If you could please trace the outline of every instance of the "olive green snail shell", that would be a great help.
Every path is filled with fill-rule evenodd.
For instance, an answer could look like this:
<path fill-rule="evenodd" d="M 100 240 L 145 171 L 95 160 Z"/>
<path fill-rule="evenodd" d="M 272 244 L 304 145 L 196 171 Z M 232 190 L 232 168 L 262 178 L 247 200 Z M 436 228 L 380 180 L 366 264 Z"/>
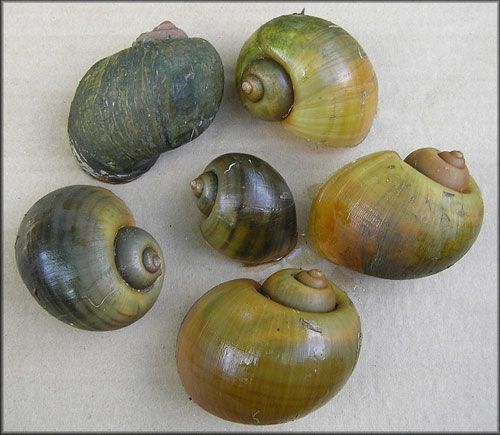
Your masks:
<path fill-rule="evenodd" d="M 19 228 L 15 248 L 17 266 L 22 279 L 36 301 L 53 316 L 66 323 L 81 329 L 98 331 L 122 328 L 141 318 L 154 304 L 162 287 L 165 267 L 161 248 L 149 233 L 135 226 L 133 216 L 124 202 L 108 190 L 98 187 L 74 185 L 59 189 L 48 194 L 35 203 L 24 217 Z"/>
<path fill-rule="evenodd" d="M 301 417 L 324 404 L 336 394 L 348 380 L 357 362 L 361 344 L 361 329 L 359 317 L 353 303 L 343 291 L 325 278 L 320 270 L 284 269 L 270 276 L 262 285 L 250 279 L 237 279 L 223 283 L 213 288 L 196 301 L 184 318 L 177 339 L 177 367 L 181 382 L 192 400 L 208 412 L 226 420 L 247 424 L 278 424 Z"/>
<path fill-rule="evenodd" d="M 318 17 L 309 16 L 302 13 L 276 17 L 263 25 L 253 33 L 241 48 L 236 67 L 236 87 L 244 107 L 260 119 L 279 122 L 296 135 L 323 144 L 336 147 L 352 147 L 362 142 L 369 132 L 376 112 L 378 97 L 378 83 L 373 67 L 364 50 L 352 36 L 338 25 Z"/>
<path fill-rule="evenodd" d="M 151 168 L 162 152 L 173 149 L 193 140 L 208 128 L 215 116 L 221 102 L 224 82 L 223 64 L 215 48 L 206 40 L 199 38 L 189 38 L 169 22 L 164 22 L 151 31 L 139 36 L 133 46 L 101 60 L 91 67 L 80 82 L 71 105 L 68 124 L 68 130 L 72 151 L 83 170 L 101 181 L 112 183 L 130 182 Z"/>
<path fill-rule="evenodd" d="M 218 157 L 208 164 L 202 175 L 192 181 L 191 186 L 199 209 L 205 215 L 200 225 L 202 235 L 211 246 L 228 257 L 239 260 L 249 265 L 269 262 L 284 257 L 295 247 L 297 240 L 296 210 L 293 196 L 286 182 L 276 170 L 263 160 L 250 154 L 238 153 L 228 153 Z"/>

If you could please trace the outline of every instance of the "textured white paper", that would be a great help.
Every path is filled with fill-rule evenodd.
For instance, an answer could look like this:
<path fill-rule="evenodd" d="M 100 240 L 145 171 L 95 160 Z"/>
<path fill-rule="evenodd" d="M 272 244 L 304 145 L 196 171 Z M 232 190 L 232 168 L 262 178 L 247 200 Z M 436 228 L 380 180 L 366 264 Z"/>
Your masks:
<path fill-rule="evenodd" d="M 497 176 L 497 5 L 493 3 L 422 4 L 326 3 L 88 3 L 4 3 L 4 10 L 3 283 L 3 405 L 5 430 L 186 430 L 377 431 L 390 430 L 497 430 Z M 175 340 L 181 321 L 194 301 L 213 286 L 238 276 L 262 280 L 279 268 L 290 267 L 320 267 L 349 294 L 360 313 L 364 337 L 359 361 L 345 388 L 322 408 L 295 422 L 262 428 L 237 425 L 212 416 L 190 401 L 180 383 L 175 366 Z M 431 277 L 409 281 L 390 281 L 364 276 L 319 259 L 307 249 L 305 230 L 312 195 L 319 184 L 344 164 L 372 152 L 391 148 L 404 156 L 416 148 L 429 146 L 463 150 L 469 167 L 483 193 L 485 212 L 482 230 L 471 251 L 452 268 Z M 162 155 L 149 172 L 127 185 L 105 185 L 84 174 L 71 153 L 66 129 L 69 107 L 79 80 L 94 62 L 129 46 L 139 34 L 153 27 L 168 18 L 190 35 L 206 38 L 216 47 L 224 63 L 226 85 L 222 104 L 213 124 L 195 141 Z M 131 207 L 138 224 L 155 236 L 166 254 L 167 276 L 158 302 L 142 320 L 122 330 L 106 333 L 85 332 L 68 326 L 48 315 L 26 290 L 16 269 L 13 250 L 17 229 L 24 214 L 43 195 L 71 183 L 107 186 Z M 242 44 L 259 26 L 275 16 L 299 11 L 305 6 L 307 14 L 323 17 L 345 28 L 361 43 L 373 64 L 379 80 L 379 108 L 371 132 L 362 144 L 352 149 L 329 149 L 297 138 L 277 124 L 257 120 L 241 107 L 234 86 L 235 63 Z M 197 227 L 201 218 L 192 198 L 189 183 L 214 157 L 229 151 L 253 153 L 273 165 L 286 179 L 296 199 L 300 236 L 297 251 L 279 264 L 248 268 L 219 255 L 204 242 Z"/>

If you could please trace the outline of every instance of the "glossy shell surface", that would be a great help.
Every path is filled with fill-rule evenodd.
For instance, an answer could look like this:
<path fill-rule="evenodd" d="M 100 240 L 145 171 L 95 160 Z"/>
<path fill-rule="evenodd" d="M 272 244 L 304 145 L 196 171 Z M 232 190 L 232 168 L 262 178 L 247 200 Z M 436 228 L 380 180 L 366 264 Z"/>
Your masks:
<path fill-rule="evenodd" d="M 347 381 L 357 361 L 361 342 L 361 329 L 358 315 L 351 301 L 343 291 L 334 286 L 337 304 L 333 312 L 313 313 L 290 308 L 274 301 L 260 293 L 258 282 L 246 279 L 238 279 L 221 284 L 203 295 L 192 307 L 184 319 L 177 339 L 177 367 L 183 385 L 190 396 L 195 402 L 209 412 L 227 420 L 248 424 L 276 424 L 301 417 L 322 405 L 337 393 Z M 291 269 L 290 274 L 297 273 L 299 269 Z"/>
<path fill-rule="evenodd" d="M 468 191 L 461 193 L 445 187 L 422 174 L 403 161 L 396 152 L 382 151 L 361 158 L 340 169 L 322 186 L 312 204 L 309 221 L 309 236 L 320 253 L 333 262 L 363 273 L 389 279 L 404 279 L 417 278 L 440 272 L 457 262 L 470 248 L 479 234 L 483 217 L 483 204 L 481 194 L 475 180 L 470 176 Z"/>
<path fill-rule="evenodd" d="M 281 121 L 284 126 L 298 136 L 331 146 L 348 147 L 357 145 L 367 136 L 376 112 L 378 97 L 378 82 L 373 67 L 364 50 L 352 36 L 339 26 L 329 21 L 316 17 L 299 14 L 292 14 L 278 17 L 261 26 L 247 41 L 242 48 L 237 63 L 236 80 L 243 105 L 251 111 L 259 111 L 259 103 L 247 99 L 241 89 L 242 77 L 247 67 L 256 59 L 272 59 L 283 67 L 291 79 L 294 97 L 292 106 L 287 116 Z"/>
<path fill-rule="evenodd" d="M 142 317 L 152 306 L 158 297 L 163 283 L 164 273 L 160 273 L 150 286 L 140 289 L 132 288 L 122 277 L 115 262 L 115 240 L 119 229 L 134 226 L 133 216 L 124 202 L 108 190 L 99 187 L 74 185 L 62 188 L 50 193 L 35 203 L 22 220 L 15 246 L 17 266 L 24 283 L 39 304 L 59 320 L 76 327 L 89 330 L 111 330 L 127 326 Z M 154 248 L 161 258 L 161 271 L 165 270 L 160 248 L 154 240 L 147 240 L 147 246 Z"/>
<path fill-rule="evenodd" d="M 205 168 L 204 173 L 215 174 L 215 182 L 208 186 L 197 202 L 204 201 L 207 196 L 213 203 L 211 210 L 201 223 L 200 228 L 204 238 L 213 247 L 223 254 L 248 264 L 258 264 L 280 259 L 286 255 L 295 247 L 297 240 L 297 228 L 295 203 L 290 189 L 281 175 L 265 161 L 252 155 L 240 153 L 228 153 L 216 158 Z"/>

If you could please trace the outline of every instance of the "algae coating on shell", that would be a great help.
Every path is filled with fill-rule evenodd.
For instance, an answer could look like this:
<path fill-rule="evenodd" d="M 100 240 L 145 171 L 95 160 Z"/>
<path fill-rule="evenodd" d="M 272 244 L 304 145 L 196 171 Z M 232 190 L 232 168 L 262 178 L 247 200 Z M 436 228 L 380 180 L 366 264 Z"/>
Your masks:
<path fill-rule="evenodd" d="M 321 18 L 302 14 L 293 14 L 276 17 L 264 24 L 252 34 L 242 47 L 236 64 L 236 86 L 243 106 L 260 119 L 279 120 L 283 126 L 299 137 L 334 147 L 353 147 L 363 141 L 368 134 L 375 116 L 378 102 L 378 81 L 373 67 L 365 51 L 352 35 L 336 24 Z"/>
<path fill-rule="evenodd" d="M 224 81 L 223 65 L 215 48 L 205 39 L 188 37 L 152 40 L 142 37 L 132 46 L 97 62 L 85 75 L 80 82 L 71 105 L 68 124 L 68 131 L 72 150 L 83 170 L 99 180 L 112 183 L 129 182 L 145 172 L 155 163 L 161 153 L 189 142 L 205 131 L 214 119 L 222 98 Z"/>

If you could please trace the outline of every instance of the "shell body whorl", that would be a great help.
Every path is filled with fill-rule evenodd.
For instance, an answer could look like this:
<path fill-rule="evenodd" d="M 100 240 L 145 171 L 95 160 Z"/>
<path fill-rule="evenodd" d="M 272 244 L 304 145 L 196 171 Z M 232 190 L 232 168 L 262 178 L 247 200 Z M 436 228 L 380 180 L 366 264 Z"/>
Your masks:
<path fill-rule="evenodd" d="M 266 162 L 252 155 L 240 153 L 228 153 L 218 157 L 208 164 L 202 175 L 192 182 L 192 187 L 197 198 L 197 205 L 205 215 L 200 225 L 202 235 L 209 244 L 223 254 L 248 264 L 258 264 L 280 259 L 285 256 L 295 247 L 297 240 L 296 210 L 292 193 L 282 176 Z M 201 181 L 205 189 L 196 191 Z"/>
<path fill-rule="evenodd" d="M 26 286 L 40 305 L 57 319 L 76 327 L 88 330 L 111 330 L 127 326 L 142 317 L 154 304 L 160 292 L 164 276 L 164 264 L 162 252 L 156 241 L 147 233 L 134 227 L 134 218 L 124 202 L 108 190 L 99 187 L 74 185 L 62 188 L 48 194 L 35 203 L 24 217 L 19 228 L 15 248 L 17 267 Z M 143 251 L 153 252 L 160 261 L 158 269 L 148 277 L 148 271 L 140 270 L 142 278 L 140 288 L 135 288 L 125 279 L 135 274 L 129 270 L 123 275 L 117 263 L 116 249 L 121 249 L 116 242 L 121 239 L 126 249 L 139 254 L 139 259 L 125 252 L 123 260 L 141 262 Z M 141 237 L 139 241 L 129 240 L 138 231 Z"/>
<path fill-rule="evenodd" d="M 483 217 L 483 204 L 481 194 L 475 180 L 470 176 L 468 190 L 462 193 L 448 188 L 429 178 L 402 160 L 396 152 L 382 151 L 365 156 L 341 168 L 321 187 L 312 204 L 309 220 L 309 236 L 320 253 L 333 262 L 363 273 L 389 279 L 407 279 L 423 277 L 442 271 L 457 262 L 470 248 L 479 234 Z"/>
<path fill-rule="evenodd" d="M 335 309 L 328 312 L 308 312 L 294 309 L 270 299 L 263 295 L 257 282 L 247 279 L 239 279 L 220 284 L 201 297 L 191 308 L 185 317 L 178 334 L 176 355 L 178 372 L 184 387 L 194 402 L 213 414 L 224 419 L 246 424 L 276 424 L 302 417 L 325 403 L 337 393 L 347 381 L 357 362 L 361 340 L 361 326 L 355 307 L 345 293 L 337 287 L 333 286 L 337 301 Z M 292 279 L 299 269 L 293 269 L 289 275 Z"/>
<path fill-rule="evenodd" d="M 247 41 L 241 49 L 236 68 L 236 83 L 243 106 L 263 119 L 271 119 L 260 114 L 268 112 L 267 103 L 263 100 L 255 102 L 248 98 L 242 88 L 247 72 L 253 62 L 263 59 L 269 59 L 279 64 L 288 74 L 292 84 L 293 102 L 287 114 L 281 122 L 288 129 L 298 136 L 327 145 L 338 147 L 350 147 L 359 144 L 369 132 L 376 110 L 378 99 L 378 83 L 373 67 L 363 49 L 353 37 L 339 26 L 321 18 L 299 14 L 292 14 L 278 17 L 261 26 Z M 252 75 L 259 74 L 253 70 Z M 267 72 L 261 72 L 265 77 Z"/>
<path fill-rule="evenodd" d="M 102 181 L 116 183 L 131 181 L 150 169 L 162 152 L 175 148 L 196 138 L 210 125 L 215 116 L 222 98 L 223 86 L 223 68 L 221 60 L 215 48 L 206 40 L 199 38 L 147 39 L 102 60 L 91 67 L 80 82 L 71 105 L 68 127 L 71 148 L 81 167 L 90 175 Z"/>

